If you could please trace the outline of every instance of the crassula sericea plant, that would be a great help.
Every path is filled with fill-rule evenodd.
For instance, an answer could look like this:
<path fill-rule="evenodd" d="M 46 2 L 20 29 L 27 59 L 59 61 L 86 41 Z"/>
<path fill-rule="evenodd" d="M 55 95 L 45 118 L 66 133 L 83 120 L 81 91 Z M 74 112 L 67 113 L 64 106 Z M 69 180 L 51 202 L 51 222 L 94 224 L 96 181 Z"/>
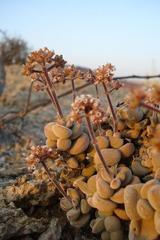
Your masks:
<path fill-rule="evenodd" d="M 152 240 L 160 238 L 160 118 L 159 114 L 160 92 L 160 85 L 157 83 L 153 83 L 131 87 L 129 83 L 125 83 L 114 79 L 115 67 L 111 64 L 107 64 L 94 70 L 83 71 L 78 69 L 73 65 L 68 65 L 61 55 L 57 55 L 53 52 L 45 48 L 31 53 L 28 57 L 25 65 L 23 73 L 30 78 L 36 91 L 45 91 L 50 99 L 54 109 L 53 121 L 46 124 L 44 128 L 44 133 L 46 140 L 46 144 L 41 146 L 32 146 L 30 155 L 27 158 L 27 163 L 30 170 L 34 171 L 43 168 L 51 182 L 59 192 L 61 196 L 60 203 L 60 207 L 66 214 L 67 219 L 73 227 L 88 229 L 88 225 L 92 233 L 97 235 L 98 239 L 107 240 L 136 239 L 141 239 Z M 72 88 L 73 101 L 70 106 L 70 111 L 67 115 L 63 113 L 63 107 L 59 102 L 56 90 L 57 83 L 64 84 L 69 81 Z M 88 94 L 79 95 L 76 89 L 76 83 L 85 82 L 85 81 L 96 87 L 95 96 Z M 122 104 L 114 105 L 111 98 L 114 97 L 114 91 L 118 91 L 121 88 L 128 88 L 128 92 L 122 101 Z M 106 112 L 106 104 L 109 110 Z"/>

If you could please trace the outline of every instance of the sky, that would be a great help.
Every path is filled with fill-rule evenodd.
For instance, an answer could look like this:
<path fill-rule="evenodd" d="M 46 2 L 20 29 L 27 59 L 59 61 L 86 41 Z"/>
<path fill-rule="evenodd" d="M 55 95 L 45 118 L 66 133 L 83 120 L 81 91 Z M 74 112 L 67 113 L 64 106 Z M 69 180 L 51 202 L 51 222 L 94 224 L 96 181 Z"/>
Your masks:
<path fill-rule="evenodd" d="M 0 0 L 0 29 L 6 30 L 9 36 L 15 36 L 20 37 L 26 40 L 31 49 L 35 50 L 46 46 L 54 51 L 58 54 L 63 54 L 64 58 L 68 63 L 93 68 L 95 68 L 103 64 L 110 62 L 117 68 L 116 75 L 139 74 L 155 74 L 160 73 L 160 0 L 25 0 Z"/>

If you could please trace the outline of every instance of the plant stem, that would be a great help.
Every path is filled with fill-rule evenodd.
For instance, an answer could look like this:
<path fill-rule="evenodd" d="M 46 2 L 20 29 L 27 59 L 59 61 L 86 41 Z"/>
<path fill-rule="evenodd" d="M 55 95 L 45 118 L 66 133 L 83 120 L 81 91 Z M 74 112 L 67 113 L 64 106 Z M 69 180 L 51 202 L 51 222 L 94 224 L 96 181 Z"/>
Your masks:
<path fill-rule="evenodd" d="M 117 118 L 112 104 L 109 93 L 107 87 L 105 83 L 103 83 L 103 88 L 104 86 L 105 93 L 107 97 L 108 102 L 110 109 L 112 115 L 114 132 L 116 132 L 117 128 Z"/>
<path fill-rule="evenodd" d="M 140 103 L 141 106 L 146 108 L 155 112 L 160 113 L 160 109 L 158 108 L 143 102 Z"/>
<path fill-rule="evenodd" d="M 76 95 L 75 85 L 74 80 L 76 79 L 72 78 L 71 80 L 72 88 L 72 93 L 73 101 L 75 101 Z"/>
<path fill-rule="evenodd" d="M 107 165 L 105 161 L 101 152 L 97 143 L 97 141 L 95 137 L 95 136 L 90 120 L 89 116 L 86 114 L 85 113 L 86 123 L 87 121 L 87 126 L 91 140 L 96 151 L 99 157 L 99 158 L 103 165 L 108 175 L 112 178 L 111 174 Z"/>
<path fill-rule="evenodd" d="M 57 181 L 57 180 L 52 178 L 51 174 L 47 166 L 44 161 L 41 161 L 41 163 L 47 174 L 50 180 L 53 184 L 64 197 L 68 199 L 67 200 L 71 201 L 69 197 L 68 197 L 66 193 Z"/>
<path fill-rule="evenodd" d="M 98 87 L 99 86 L 95 85 L 96 95 L 99 100 L 99 92 Z"/>
<path fill-rule="evenodd" d="M 56 106 L 53 96 L 51 93 L 49 88 L 47 86 L 46 90 L 48 94 L 49 98 L 50 97 L 52 104 L 54 108 L 55 111 Z"/>
<path fill-rule="evenodd" d="M 97 129 L 100 136 L 102 136 L 102 129 L 100 123 L 97 123 Z"/>
<path fill-rule="evenodd" d="M 46 82 L 48 86 L 49 91 L 52 96 L 52 97 L 54 100 L 55 106 L 57 110 L 57 112 L 60 118 L 63 119 L 63 114 L 57 98 L 55 90 L 53 87 L 51 82 L 47 71 L 45 67 L 43 69 L 45 75 L 46 81 Z"/>

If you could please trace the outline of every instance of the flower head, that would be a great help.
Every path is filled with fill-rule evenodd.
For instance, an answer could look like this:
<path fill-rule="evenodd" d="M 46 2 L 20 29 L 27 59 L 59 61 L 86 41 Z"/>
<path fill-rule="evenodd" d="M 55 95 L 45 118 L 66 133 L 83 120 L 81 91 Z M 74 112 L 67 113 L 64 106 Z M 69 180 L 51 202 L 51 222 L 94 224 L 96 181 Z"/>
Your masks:
<path fill-rule="evenodd" d="M 31 148 L 31 153 L 26 159 L 28 167 L 30 170 L 34 170 L 36 166 L 39 162 L 44 160 L 47 159 L 47 158 L 52 156 L 53 151 L 50 147 L 49 149 L 46 145 L 42 146 L 35 146 L 37 147 L 33 146 Z"/>
<path fill-rule="evenodd" d="M 103 66 L 98 68 L 95 73 L 95 82 L 93 83 L 97 84 L 102 83 L 107 83 L 112 81 L 113 80 L 114 70 L 115 72 L 115 67 L 111 64 L 105 64 L 107 65 L 103 65 Z"/>
<path fill-rule="evenodd" d="M 48 68 L 48 71 L 54 67 L 64 67 L 65 63 L 66 63 L 64 60 L 62 55 L 55 55 L 55 53 L 47 48 L 42 48 L 44 49 L 39 49 L 41 50 L 31 52 L 31 53 L 28 57 L 25 65 L 24 66 L 23 70 L 23 74 L 27 76 L 31 76 L 32 79 L 32 73 L 38 73 L 43 72 L 43 68 L 44 66 Z"/>
<path fill-rule="evenodd" d="M 135 108 L 139 106 L 144 99 L 146 98 L 146 94 L 144 90 L 145 89 L 139 88 L 135 88 L 137 89 L 134 89 L 126 96 L 125 101 L 131 108 Z"/>
<path fill-rule="evenodd" d="M 95 74 L 90 68 L 86 73 L 85 75 L 85 79 L 88 80 L 86 81 L 92 84 L 95 84 L 96 79 Z"/>
<path fill-rule="evenodd" d="M 70 117 L 72 121 L 81 121 L 82 118 L 85 114 L 90 117 L 90 120 L 94 123 L 100 123 L 105 121 L 106 120 L 106 116 L 104 111 L 101 106 L 100 101 L 99 99 L 95 98 L 90 95 L 83 95 L 76 97 L 76 98 L 73 104 L 72 105 L 72 111 Z"/>
<path fill-rule="evenodd" d="M 80 70 L 79 70 L 75 67 L 73 66 L 75 65 L 69 65 L 63 68 L 61 67 L 53 68 L 50 73 L 51 75 L 52 82 L 55 83 L 61 82 L 64 83 L 67 81 L 65 80 L 74 80 L 80 78 L 82 78 L 82 74 Z"/>
<path fill-rule="evenodd" d="M 147 91 L 147 99 L 149 103 L 158 104 L 160 103 L 160 84 L 156 83 L 153 83 Z"/>

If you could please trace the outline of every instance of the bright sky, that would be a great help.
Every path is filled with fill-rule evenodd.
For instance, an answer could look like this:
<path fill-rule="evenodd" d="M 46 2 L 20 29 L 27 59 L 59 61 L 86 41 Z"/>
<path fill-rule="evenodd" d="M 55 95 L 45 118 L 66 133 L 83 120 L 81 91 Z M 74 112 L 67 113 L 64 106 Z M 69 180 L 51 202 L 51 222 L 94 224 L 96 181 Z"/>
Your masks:
<path fill-rule="evenodd" d="M 71 0 L 0 0 L 0 28 L 7 31 L 10 36 L 19 36 L 25 39 L 33 50 L 46 46 L 49 48 L 54 49 L 56 53 L 62 54 L 69 63 L 94 68 L 105 63 L 110 62 L 116 66 L 117 71 L 116 75 L 137 74 L 145 74 L 160 73 L 160 0 Z"/>

